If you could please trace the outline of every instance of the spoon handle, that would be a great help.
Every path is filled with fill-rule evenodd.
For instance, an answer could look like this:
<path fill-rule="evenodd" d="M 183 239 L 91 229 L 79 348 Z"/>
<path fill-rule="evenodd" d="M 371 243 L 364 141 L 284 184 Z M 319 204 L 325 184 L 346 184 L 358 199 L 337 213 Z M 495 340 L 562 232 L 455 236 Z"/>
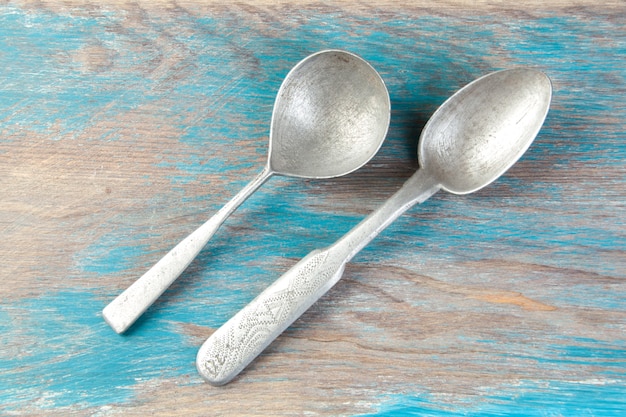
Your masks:
<path fill-rule="evenodd" d="M 199 373 L 210 383 L 214 385 L 226 384 L 248 365 L 257 356 L 279 335 L 335 284 L 342 276 L 346 263 L 383 230 L 412 205 L 425 201 L 440 188 L 433 180 L 421 171 L 417 171 L 400 190 L 349 232 L 328 248 L 312 251 L 210 336 L 201 347 L 197 355 L 196 364 Z"/>
<path fill-rule="evenodd" d="M 266 166 L 262 172 L 258 175 L 212 217 L 173 248 L 149 270 L 104 308 L 102 312 L 104 320 L 118 333 L 122 333 L 130 327 L 182 273 L 198 254 L 230 214 L 238 207 L 274 173 Z"/>

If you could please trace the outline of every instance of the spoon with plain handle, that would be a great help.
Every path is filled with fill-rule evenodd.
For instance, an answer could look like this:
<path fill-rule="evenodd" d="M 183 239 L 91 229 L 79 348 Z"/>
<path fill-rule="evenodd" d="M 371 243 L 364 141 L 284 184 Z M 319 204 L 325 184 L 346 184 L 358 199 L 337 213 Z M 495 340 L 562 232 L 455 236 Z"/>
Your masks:
<path fill-rule="evenodd" d="M 529 69 L 513 69 L 492 73 L 476 80 L 460 90 L 450 98 L 434 113 L 421 134 L 419 145 L 419 168 L 393 196 L 330 247 L 312 251 L 210 336 L 199 350 L 196 363 L 199 373 L 212 385 L 222 385 L 230 381 L 258 355 L 284 330 L 335 284 L 341 277 L 347 262 L 384 229 L 409 208 L 426 200 L 440 189 L 456 194 L 467 194 L 483 188 L 498 178 L 523 155 L 539 131 L 548 112 L 552 91 L 550 79 L 541 72 Z"/>
<path fill-rule="evenodd" d="M 274 174 L 306 178 L 330 178 L 347 174 L 359 168 L 369 161 L 377 152 L 385 138 L 390 121 L 390 100 L 385 84 L 376 70 L 360 57 L 344 51 L 326 50 L 311 55 L 300 62 L 288 73 L 279 90 L 275 103 L 271 123 L 268 161 L 262 172 L 247 185 L 210 219 L 177 245 L 149 270 L 103 309 L 103 318 L 118 334 L 126 331 L 145 311 L 176 279 L 194 259 L 229 215 L 257 189 Z"/>

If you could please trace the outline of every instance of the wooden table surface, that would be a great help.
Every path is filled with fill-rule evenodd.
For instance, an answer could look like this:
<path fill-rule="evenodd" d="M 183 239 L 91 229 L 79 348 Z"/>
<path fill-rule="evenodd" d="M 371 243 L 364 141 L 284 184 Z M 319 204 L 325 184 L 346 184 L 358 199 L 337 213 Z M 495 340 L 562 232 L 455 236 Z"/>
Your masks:
<path fill-rule="evenodd" d="M 235 3 L 211 1 L 89 2 L 49 0 L 0 3 L 0 415 L 76 416 L 343 415 L 617 416 L 626 413 L 626 2 L 620 1 L 417 1 L 406 7 L 395 1 L 323 2 L 244 1 Z M 309 251 L 331 244 L 393 193 L 417 167 L 416 146 L 421 129 L 435 109 L 458 88 L 493 70 L 527 65 L 548 73 L 554 85 L 553 103 L 543 129 L 523 159 L 496 183 L 468 197 L 440 193 L 398 219 L 349 264 L 343 279 L 229 385 L 217 388 L 204 383 L 195 370 L 196 350 L 211 333 Z M 101 309 L 172 247 L 238 192 L 265 164 L 274 96 L 287 72 L 305 56 L 328 47 L 348 50 L 368 60 L 386 81 L 392 101 L 392 119 L 388 137 L 374 160 L 353 174 L 329 181 L 274 177 L 235 212 L 186 272 L 125 336 L 116 335 L 102 320 Z"/>

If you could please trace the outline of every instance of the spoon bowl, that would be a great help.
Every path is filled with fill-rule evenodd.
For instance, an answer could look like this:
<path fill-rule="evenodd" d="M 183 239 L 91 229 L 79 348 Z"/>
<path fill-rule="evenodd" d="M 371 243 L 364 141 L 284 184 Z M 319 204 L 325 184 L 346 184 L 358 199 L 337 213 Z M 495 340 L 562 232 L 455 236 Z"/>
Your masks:
<path fill-rule="evenodd" d="M 473 81 L 440 106 L 427 123 L 422 132 L 418 146 L 419 165 L 438 181 L 442 189 L 455 194 L 467 194 L 479 190 L 494 181 L 513 165 L 526 152 L 542 125 L 536 121 L 543 121 L 547 114 L 551 100 L 551 82 L 544 73 L 526 68 L 519 68 L 492 73 Z"/>
<path fill-rule="evenodd" d="M 238 207 L 257 189 L 274 174 L 310 178 L 329 178 L 347 174 L 361 167 L 375 155 L 385 138 L 390 119 L 390 99 L 384 83 L 376 70 L 360 57 L 344 51 L 328 50 L 311 55 L 300 62 L 289 72 L 279 90 L 275 103 L 270 130 L 270 141 L 268 161 L 262 171 L 232 199 L 207 221 L 171 250 L 149 270 L 103 309 L 103 318 L 118 334 L 126 331 L 144 312 L 177 278 L 189 265 L 232 212 Z"/>
<path fill-rule="evenodd" d="M 390 117 L 390 102 L 386 87 L 377 72 L 358 56 L 341 51 L 325 51 L 309 57 L 294 67 L 287 76 L 279 91 L 275 102 L 270 131 L 270 150 L 269 165 L 274 172 L 284 175 L 309 178 L 328 178 L 344 175 L 361 167 L 376 154 L 386 134 Z"/>

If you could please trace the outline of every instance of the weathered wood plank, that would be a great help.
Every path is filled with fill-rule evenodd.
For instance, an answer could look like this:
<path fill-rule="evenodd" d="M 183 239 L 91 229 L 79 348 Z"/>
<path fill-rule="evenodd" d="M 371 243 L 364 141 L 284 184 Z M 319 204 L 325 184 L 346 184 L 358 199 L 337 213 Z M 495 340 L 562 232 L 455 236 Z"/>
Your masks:
<path fill-rule="evenodd" d="M 408 6 L 386 1 L 291 4 L 282 0 L 225 4 L 218 2 L 107 2 L 93 4 L 71 1 L 13 2 L 0 4 L 0 258 L 0 296 L 0 406 L 7 415 L 347 415 L 368 414 L 510 414 L 523 408 L 530 415 L 618 415 L 626 409 L 626 255 L 626 126 L 626 34 L 623 2 L 559 1 L 498 2 L 449 0 L 435 4 L 420 1 Z M 333 242 L 395 191 L 416 167 L 416 144 L 421 128 L 439 104 L 465 83 L 490 71 L 523 64 L 548 72 L 554 83 L 554 101 L 544 128 L 526 156 L 502 179 L 473 196 L 439 195 L 407 213 L 353 260 L 341 281 L 231 384 L 218 389 L 203 383 L 193 368 L 196 349 L 209 334 L 306 253 Z M 347 177 L 321 181 L 273 178 L 232 216 L 187 272 L 125 337 L 114 334 L 101 319 L 99 310 L 170 248 L 239 190 L 264 164 L 273 98 L 286 72 L 305 55 L 329 47 L 351 50 L 369 60 L 385 79 L 392 97 L 392 125 L 386 143 L 369 165 Z"/>

